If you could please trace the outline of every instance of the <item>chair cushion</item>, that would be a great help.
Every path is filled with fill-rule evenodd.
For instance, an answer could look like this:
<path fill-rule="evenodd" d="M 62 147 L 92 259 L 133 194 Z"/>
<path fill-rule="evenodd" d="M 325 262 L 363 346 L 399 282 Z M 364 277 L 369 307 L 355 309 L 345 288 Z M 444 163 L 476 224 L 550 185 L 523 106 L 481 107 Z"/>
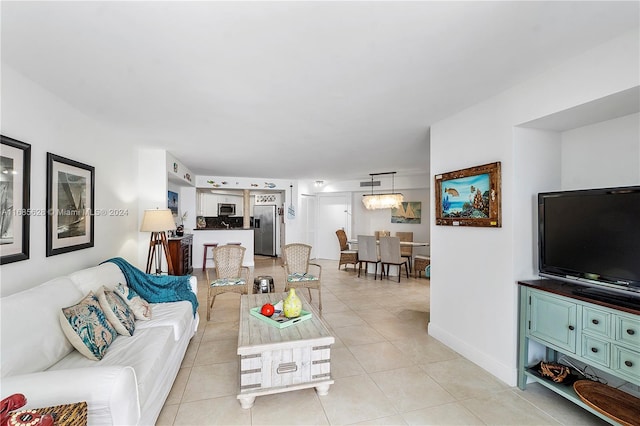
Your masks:
<path fill-rule="evenodd" d="M 91 292 L 75 305 L 69 307 L 63 308 L 60 312 L 59 320 L 64 333 L 74 347 L 83 355 L 89 359 L 94 360 L 99 360 L 103 358 L 107 349 L 117 336 L 117 332 L 109 322 L 101 308 L 97 297 Z"/>
<path fill-rule="evenodd" d="M 342 253 L 340 254 L 356 254 L 359 252 L 355 250 L 344 250 L 340 252 Z"/>
<path fill-rule="evenodd" d="M 237 285 L 242 285 L 247 284 L 245 280 L 241 278 L 220 278 L 222 279 L 217 279 L 213 281 L 210 285 L 212 286 L 210 287 L 232 286 Z"/>
<path fill-rule="evenodd" d="M 314 281 L 319 279 L 317 277 L 311 274 L 305 273 L 294 273 L 287 276 L 287 282 L 291 282 Z"/>

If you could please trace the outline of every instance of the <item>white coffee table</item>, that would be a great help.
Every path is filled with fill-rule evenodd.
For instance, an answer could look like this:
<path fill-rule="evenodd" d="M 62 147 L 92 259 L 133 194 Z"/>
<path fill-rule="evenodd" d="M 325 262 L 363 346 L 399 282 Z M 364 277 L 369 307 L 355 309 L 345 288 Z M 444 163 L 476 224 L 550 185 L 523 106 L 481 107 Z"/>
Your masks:
<path fill-rule="evenodd" d="M 331 378 L 330 365 L 330 347 L 335 341 L 316 309 L 299 294 L 303 304 L 303 309 L 312 313 L 312 318 L 282 329 L 273 326 L 251 315 L 250 309 L 268 303 L 274 304 L 286 297 L 286 293 L 247 294 L 241 296 L 240 313 L 240 322 L 237 353 L 240 357 L 240 390 L 237 397 L 243 408 L 247 409 L 252 407 L 257 396 L 315 387 L 318 395 L 326 395 L 334 382 Z"/>

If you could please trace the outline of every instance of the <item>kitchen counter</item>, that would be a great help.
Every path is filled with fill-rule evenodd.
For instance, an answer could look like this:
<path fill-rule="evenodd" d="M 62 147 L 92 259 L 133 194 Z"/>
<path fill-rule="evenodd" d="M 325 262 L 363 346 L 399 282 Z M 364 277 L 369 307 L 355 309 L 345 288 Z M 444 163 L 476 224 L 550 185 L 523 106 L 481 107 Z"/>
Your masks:
<path fill-rule="evenodd" d="M 205 228 L 203 229 L 194 229 L 193 236 L 193 256 L 194 268 L 202 268 L 202 262 L 204 250 L 203 244 L 208 243 L 208 244 L 215 243 L 219 245 L 224 245 L 233 242 L 239 242 L 242 246 L 246 248 L 245 255 L 243 261 L 243 266 L 254 266 L 254 229 L 232 228 Z M 213 267 L 212 259 L 207 259 L 207 267 Z M 208 257 L 211 257 L 210 252 Z"/>

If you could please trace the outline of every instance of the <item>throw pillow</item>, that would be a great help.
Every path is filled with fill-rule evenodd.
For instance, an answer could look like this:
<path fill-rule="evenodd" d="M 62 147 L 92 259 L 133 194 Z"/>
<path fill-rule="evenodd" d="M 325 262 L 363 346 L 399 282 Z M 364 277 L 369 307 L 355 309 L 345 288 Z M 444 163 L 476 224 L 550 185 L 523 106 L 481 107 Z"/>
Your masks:
<path fill-rule="evenodd" d="M 92 360 L 101 360 L 104 356 L 108 347 L 117 336 L 117 332 L 109 322 L 101 308 L 97 297 L 91 292 L 75 305 L 68 307 L 62 309 L 59 316 L 60 323 L 64 333 L 71 344 L 83 355 Z"/>
<path fill-rule="evenodd" d="M 133 312 L 136 319 L 143 320 L 151 320 L 151 308 L 148 302 L 141 297 L 131 288 L 124 284 L 120 283 L 116 286 L 115 291 L 126 303 Z"/>
<path fill-rule="evenodd" d="M 120 335 L 132 336 L 135 329 L 135 318 L 134 314 L 128 306 L 120 296 L 112 291 L 101 287 L 97 295 L 100 305 L 108 320 Z"/>

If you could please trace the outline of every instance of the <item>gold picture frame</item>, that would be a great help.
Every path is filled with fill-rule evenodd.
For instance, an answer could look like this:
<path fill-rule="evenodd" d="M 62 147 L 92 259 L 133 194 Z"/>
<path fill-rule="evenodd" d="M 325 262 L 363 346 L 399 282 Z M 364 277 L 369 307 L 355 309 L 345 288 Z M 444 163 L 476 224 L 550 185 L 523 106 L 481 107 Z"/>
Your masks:
<path fill-rule="evenodd" d="M 435 175 L 435 181 L 436 225 L 455 226 L 501 227 L 501 162 L 495 162 L 464 169 Z"/>

